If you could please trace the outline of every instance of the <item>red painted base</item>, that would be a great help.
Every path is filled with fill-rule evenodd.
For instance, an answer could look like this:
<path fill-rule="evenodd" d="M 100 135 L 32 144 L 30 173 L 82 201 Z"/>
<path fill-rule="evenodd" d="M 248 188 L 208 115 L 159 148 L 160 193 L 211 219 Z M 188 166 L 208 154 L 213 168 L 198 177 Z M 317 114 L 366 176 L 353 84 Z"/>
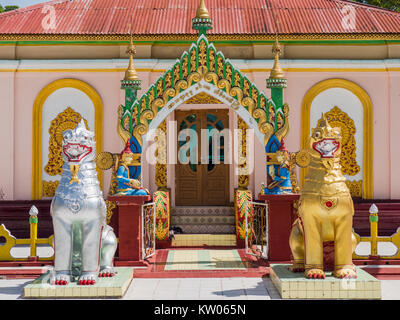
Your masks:
<path fill-rule="evenodd" d="M 166 249 L 171 247 L 171 244 L 172 242 L 168 240 L 156 240 L 156 249 Z"/>
<path fill-rule="evenodd" d="M 0 272 L 0 278 L 13 279 L 29 279 L 33 278 L 33 279 L 37 278 L 48 271 L 44 268 L 26 269 L 19 269 L 15 268 L 13 269 L 1 269 Z"/>
<path fill-rule="evenodd" d="M 364 268 L 363 270 L 374 276 L 376 278 L 380 280 L 400 280 L 400 268 L 398 267 L 391 268 L 391 267 L 380 268 L 376 268 L 370 267 L 372 268 Z"/>
<path fill-rule="evenodd" d="M 13 268 L 24 267 L 38 267 L 51 266 L 53 265 L 53 261 L 30 261 L 26 260 L 28 261 L 1 261 L 0 264 L 0 268 L 5 268 L 9 267 Z"/>
<path fill-rule="evenodd" d="M 297 217 L 293 207 L 294 202 L 299 199 L 300 195 L 296 194 L 268 195 L 263 195 L 259 194 L 258 199 L 268 203 L 269 207 L 268 221 L 269 231 L 269 236 L 268 240 L 269 246 L 268 250 L 270 259 L 278 261 L 283 261 L 291 259 L 292 254 L 289 245 L 289 238 L 293 223 Z"/>
<path fill-rule="evenodd" d="M 150 266 L 150 263 L 144 260 L 142 261 L 114 261 L 114 265 L 117 267 L 146 267 L 146 268 Z"/>

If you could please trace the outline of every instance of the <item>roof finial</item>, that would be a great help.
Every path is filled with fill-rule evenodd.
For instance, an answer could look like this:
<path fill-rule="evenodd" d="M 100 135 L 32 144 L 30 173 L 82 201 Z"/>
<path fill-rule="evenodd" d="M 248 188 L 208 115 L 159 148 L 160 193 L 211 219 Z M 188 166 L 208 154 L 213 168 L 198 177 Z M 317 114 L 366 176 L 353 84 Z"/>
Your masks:
<path fill-rule="evenodd" d="M 210 18 L 208 10 L 205 5 L 204 0 L 200 0 L 200 3 L 198 8 L 197 9 L 196 14 L 196 18 L 201 18 L 208 19 Z"/>
<path fill-rule="evenodd" d="M 212 29 L 212 20 L 210 17 L 207 7 L 205 6 L 205 2 L 204 0 L 200 0 L 200 3 L 196 11 L 196 15 L 192 20 L 192 28 L 199 31 L 199 35 L 206 35 L 207 30 Z"/>
<path fill-rule="evenodd" d="M 130 43 L 127 49 L 126 53 L 129 54 L 129 64 L 128 68 L 125 73 L 125 77 L 124 80 L 138 80 L 138 76 L 136 71 L 133 65 L 133 58 L 136 54 L 136 50 L 133 44 L 132 27 L 130 23 L 129 27 L 130 31 Z"/>
<path fill-rule="evenodd" d="M 276 35 L 275 41 L 272 48 L 272 52 L 274 53 L 274 65 L 271 71 L 270 75 L 270 79 L 280 79 L 284 78 L 284 74 L 279 62 L 279 57 L 281 54 L 281 47 L 278 40 L 278 36 Z"/>

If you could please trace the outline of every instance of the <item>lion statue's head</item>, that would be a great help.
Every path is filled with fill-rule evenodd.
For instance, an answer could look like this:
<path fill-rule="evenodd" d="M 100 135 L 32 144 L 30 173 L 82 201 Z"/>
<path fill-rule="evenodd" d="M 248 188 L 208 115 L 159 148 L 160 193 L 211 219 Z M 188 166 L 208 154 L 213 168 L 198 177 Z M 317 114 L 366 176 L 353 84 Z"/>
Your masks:
<path fill-rule="evenodd" d="M 77 176 L 80 166 L 84 163 L 90 162 L 95 160 L 96 154 L 96 146 L 94 137 L 94 133 L 86 129 L 85 124 L 83 120 L 73 129 L 70 129 L 63 132 L 63 136 L 62 151 L 63 159 L 65 164 L 69 165 L 71 173 L 71 179 L 70 184 L 74 182 L 79 183 Z"/>
<path fill-rule="evenodd" d="M 310 155 L 314 157 L 314 158 L 327 159 L 339 158 L 341 150 L 341 132 L 340 128 L 332 128 L 324 115 L 322 115 L 321 119 L 319 119 L 316 127 L 312 129 L 312 132 L 308 144 Z"/>
<path fill-rule="evenodd" d="M 72 164 L 80 164 L 84 162 L 93 161 L 95 157 L 96 153 L 95 146 L 94 133 L 86 129 L 85 124 L 83 120 L 73 129 L 70 129 L 63 132 L 63 137 L 62 150 L 64 162 Z"/>

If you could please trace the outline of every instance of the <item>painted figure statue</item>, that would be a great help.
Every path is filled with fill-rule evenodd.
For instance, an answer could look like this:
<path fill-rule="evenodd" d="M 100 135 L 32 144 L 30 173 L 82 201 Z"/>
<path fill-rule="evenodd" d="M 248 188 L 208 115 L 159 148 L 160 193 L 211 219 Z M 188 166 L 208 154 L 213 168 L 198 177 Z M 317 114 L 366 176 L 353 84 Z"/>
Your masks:
<path fill-rule="evenodd" d="M 98 182 L 95 162 L 96 150 L 94 134 L 86 129 L 82 120 L 74 130 L 66 130 L 63 134 L 62 154 L 64 160 L 63 171 L 59 185 L 51 204 L 51 214 L 53 221 L 55 248 L 54 273 L 50 280 L 52 284 L 65 285 L 72 281 L 74 277 L 78 277 L 78 283 L 82 285 L 90 285 L 95 283 L 99 276 L 114 276 L 113 260 L 117 245 L 117 239 L 111 227 L 106 224 L 106 206 Z"/>
<path fill-rule="evenodd" d="M 134 155 L 131 151 L 128 143 L 125 149 L 122 151 L 120 159 L 121 159 L 117 167 L 116 178 L 118 183 L 115 195 L 125 195 L 129 196 L 136 195 L 148 195 L 149 191 L 146 189 L 141 187 L 140 181 L 137 179 L 132 179 L 130 176 L 129 166 L 133 161 L 133 155 Z"/>
<path fill-rule="evenodd" d="M 313 129 L 307 144 L 307 149 L 300 151 L 296 157 L 297 164 L 302 167 L 309 167 L 306 175 L 299 202 L 298 213 L 299 217 L 293 225 L 289 242 L 293 257 L 292 271 L 304 271 L 306 278 L 325 278 L 323 260 L 323 252 L 324 242 L 334 242 L 334 267 L 333 276 L 340 278 L 356 278 L 356 272 L 352 260 L 352 254 L 355 248 L 356 241 L 352 231 L 352 223 L 354 211 L 352 199 L 341 170 L 340 160 L 341 148 L 341 142 L 340 129 L 331 127 L 324 116 L 318 121 L 317 127 Z"/>
<path fill-rule="evenodd" d="M 283 138 L 280 142 L 275 136 L 272 136 L 266 146 L 267 164 L 267 184 L 264 190 L 264 194 L 281 194 L 292 193 L 292 185 L 290 177 L 289 153 L 285 147 Z"/>

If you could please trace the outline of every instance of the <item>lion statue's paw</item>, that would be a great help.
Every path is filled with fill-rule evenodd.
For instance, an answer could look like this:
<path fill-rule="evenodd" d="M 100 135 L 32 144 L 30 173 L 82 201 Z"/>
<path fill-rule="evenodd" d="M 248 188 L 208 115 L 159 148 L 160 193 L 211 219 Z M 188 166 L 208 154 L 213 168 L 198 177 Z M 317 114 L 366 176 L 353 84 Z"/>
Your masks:
<path fill-rule="evenodd" d="M 341 279 L 356 279 L 357 277 L 356 271 L 354 267 L 344 267 L 334 271 L 334 276 Z"/>
<path fill-rule="evenodd" d="M 114 268 L 110 267 L 105 267 L 101 269 L 99 273 L 99 277 L 113 277 L 115 274 Z"/>
<path fill-rule="evenodd" d="M 71 281 L 71 276 L 69 272 L 68 271 L 64 272 L 60 271 L 61 272 L 57 272 L 53 278 L 51 280 L 51 284 L 56 285 L 68 285 Z"/>
<path fill-rule="evenodd" d="M 83 272 L 81 276 L 79 277 L 78 281 L 79 285 L 93 285 L 96 283 L 97 279 L 97 273 L 91 272 Z"/>
<path fill-rule="evenodd" d="M 311 269 L 309 269 L 305 271 L 305 277 L 311 279 L 325 279 L 325 274 L 323 270 L 315 268 Z"/>

